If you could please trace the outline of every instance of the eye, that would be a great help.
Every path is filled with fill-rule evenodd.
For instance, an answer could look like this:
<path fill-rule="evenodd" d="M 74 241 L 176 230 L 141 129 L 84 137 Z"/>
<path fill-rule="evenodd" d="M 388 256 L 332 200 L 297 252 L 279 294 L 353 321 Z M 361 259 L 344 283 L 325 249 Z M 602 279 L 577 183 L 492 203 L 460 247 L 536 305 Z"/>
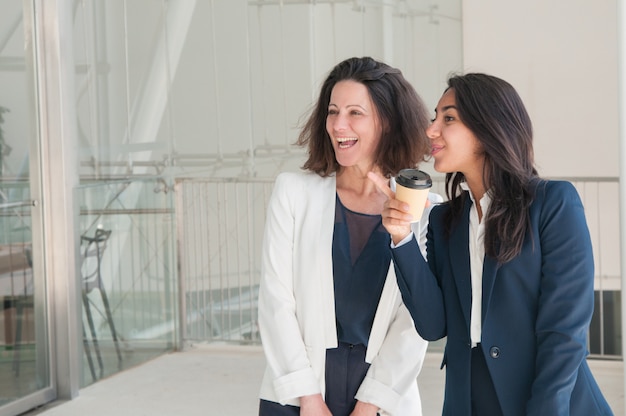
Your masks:
<path fill-rule="evenodd" d="M 352 110 L 351 113 L 352 115 L 356 115 L 357 116 L 362 115 L 362 112 L 361 112 L 357 110 Z"/>
<path fill-rule="evenodd" d="M 335 109 L 329 109 L 328 111 L 328 115 L 335 115 L 339 112 Z"/>
<path fill-rule="evenodd" d="M 452 116 L 447 115 L 443 117 L 444 121 L 446 122 L 450 122 L 455 120 L 456 119 Z"/>

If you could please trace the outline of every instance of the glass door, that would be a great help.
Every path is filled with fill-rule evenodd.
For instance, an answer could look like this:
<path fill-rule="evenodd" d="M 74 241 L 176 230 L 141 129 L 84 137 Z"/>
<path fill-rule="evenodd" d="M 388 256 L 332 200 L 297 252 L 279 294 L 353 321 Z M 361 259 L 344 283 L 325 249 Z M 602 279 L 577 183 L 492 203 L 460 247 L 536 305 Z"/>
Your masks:
<path fill-rule="evenodd" d="M 0 116 L 0 415 L 15 415 L 50 400 L 55 396 L 51 386 L 48 331 L 47 326 L 44 279 L 41 259 L 42 243 L 41 232 L 34 230 L 33 225 L 42 222 L 33 217 L 39 196 L 35 194 L 39 188 L 34 182 L 30 170 L 31 163 L 38 163 L 36 152 L 37 147 L 36 128 L 37 123 L 32 59 L 33 53 L 30 31 L 31 2 L 4 2 L 0 20 Z"/>

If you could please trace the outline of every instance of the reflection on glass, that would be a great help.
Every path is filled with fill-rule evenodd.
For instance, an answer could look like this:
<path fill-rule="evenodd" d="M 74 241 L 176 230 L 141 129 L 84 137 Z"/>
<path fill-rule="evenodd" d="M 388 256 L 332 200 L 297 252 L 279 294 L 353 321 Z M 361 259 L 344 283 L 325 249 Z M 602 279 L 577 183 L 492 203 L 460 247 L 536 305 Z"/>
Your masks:
<path fill-rule="evenodd" d="M 0 209 L 0 297 L 1 301 L 0 312 L 0 367 L 0 404 L 17 399 L 33 392 L 42 387 L 36 364 L 36 337 L 34 313 L 34 296 L 32 258 L 28 220 L 28 213 L 16 208 Z M 0 187 L 2 192 L 9 189 L 3 181 Z"/>
<path fill-rule="evenodd" d="M 77 190 L 76 195 L 80 205 L 81 258 L 80 275 L 82 279 L 83 307 L 84 358 L 83 375 L 84 385 L 162 354 L 173 347 L 176 333 L 175 272 L 172 259 L 174 238 L 172 224 L 171 194 L 162 192 L 158 182 L 150 179 L 136 179 L 123 181 L 85 183 Z"/>
<path fill-rule="evenodd" d="M 161 162 L 169 152 L 170 146 L 160 130 L 165 127 L 169 63 L 166 53 L 174 51 L 165 42 L 165 34 L 172 30 L 176 38 L 187 30 L 188 23 L 166 29 L 164 13 L 191 18 L 195 2 L 175 2 L 164 8 L 165 2 L 143 1 L 130 2 L 100 0 L 78 2 L 74 17 L 73 38 L 77 71 L 75 75 L 80 176 L 80 185 L 74 194 L 79 205 L 80 265 L 78 272 L 82 279 L 83 311 L 83 385 L 87 385 L 125 368 L 136 365 L 172 349 L 174 345 L 177 323 L 176 316 L 174 243 L 172 202 L 174 194 L 169 191 Z M 187 13 L 172 13 L 171 9 L 183 8 Z"/>
<path fill-rule="evenodd" d="M 0 25 L 3 29 L 0 41 L 0 139 L 0 406 L 15 402 L 38 391 L 50 386 L 49 373 L 48 348 L 44 295 L 40 268 L 33 267 L 33 234 L 31 226 L 31 191 L 29 173 L 29 151 L 32 140 L 34 113 L 33 115 L 32 79 L 27 63 L 27 55 L 33 51 L 30 47 L 24 48 L 25 41 L 21 2 L 8 2 L 0 15 Z"/>

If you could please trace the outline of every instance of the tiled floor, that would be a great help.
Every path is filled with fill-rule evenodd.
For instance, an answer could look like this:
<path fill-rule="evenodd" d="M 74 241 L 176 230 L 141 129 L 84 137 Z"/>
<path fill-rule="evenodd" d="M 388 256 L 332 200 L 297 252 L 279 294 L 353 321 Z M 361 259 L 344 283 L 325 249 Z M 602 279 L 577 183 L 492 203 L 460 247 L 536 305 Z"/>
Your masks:
<path fill-rule="evenodd" d="M 257 414 L 257 394 L 265 363 L 261 347 L 221 345 L 200 345 L 183 352 L 167 354 L 149 362 L 110 377 L 82 390 L 79 397 L 70 402 L 60 403 L 29 413 L 29 415 L 58 416 L 162 416 L 244 416 Z M 418 381 L 422 397 L 424 416 L 440 415 L 443 395 L 444 372 L 439 370 L 441 353 L 429 352 Z M 624 382 L 622 361 L 589 360 L 591 368 L 616 415 L 624 415 Z"/>

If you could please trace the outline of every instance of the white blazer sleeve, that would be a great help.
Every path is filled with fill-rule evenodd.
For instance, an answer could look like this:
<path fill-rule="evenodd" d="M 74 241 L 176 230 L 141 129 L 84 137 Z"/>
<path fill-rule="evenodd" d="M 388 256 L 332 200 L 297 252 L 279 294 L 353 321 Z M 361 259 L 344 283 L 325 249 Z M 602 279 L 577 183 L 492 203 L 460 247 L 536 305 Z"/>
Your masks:
<path fill-rule="evenodd" d="M 293 284 L 293 247 L 295 228 L 294 198 L 297 198 L 297 191 L 286 175 L 279 175 L 276 180 L 273 192 L 269 202 L 264 235 L 261 264 L 261 278 L 258 303 L 259 328 L 268 366 L 272 372 L 274 389 L 279 402 L 284 404 L 287 400 L 307 395 L 320 393 L 320 387 L 314 371 L 311 366 L 296 316 L 296 303 Z"/>
<path fill-rule="evenodd" d="M 416 378 L 421 370 L 428 343 L 420 337 L 416 330 L 409 312 L 401 301 L 401 296 L 398 289 L 393 265 L 391 265 L 387 284 L 393 285 L 393 295 L 397 300 L 388 305 L 394 308 L 389 326 L 376 357 L 372 360 L 372 364 L 357 394 L 357 399 L 375 404 L 381 408 L 380 415 L 406 415 L 410 408 L 412 415 L 421 407 L 419 395 L 416 384 Z M 422 217 L 419 222 L 413 224 L 412 230 L 418 241 L 422 255 L 426 256 L 426 236 L 429 214 L 432 206 L 443 201 L 440 195 L 431 193 L 428 197 L 432 204 L 425 209 Z M 390 293 L 385 287 L 379 308 L 386 303 L 386 297 Z M 405 394 L 410 390 L 414 390 L 414 394 Z M 417 403 L 408 403 L 409 400 L 417 401 Z M 392 190 L 396 187 L 392 180 Z"/>

